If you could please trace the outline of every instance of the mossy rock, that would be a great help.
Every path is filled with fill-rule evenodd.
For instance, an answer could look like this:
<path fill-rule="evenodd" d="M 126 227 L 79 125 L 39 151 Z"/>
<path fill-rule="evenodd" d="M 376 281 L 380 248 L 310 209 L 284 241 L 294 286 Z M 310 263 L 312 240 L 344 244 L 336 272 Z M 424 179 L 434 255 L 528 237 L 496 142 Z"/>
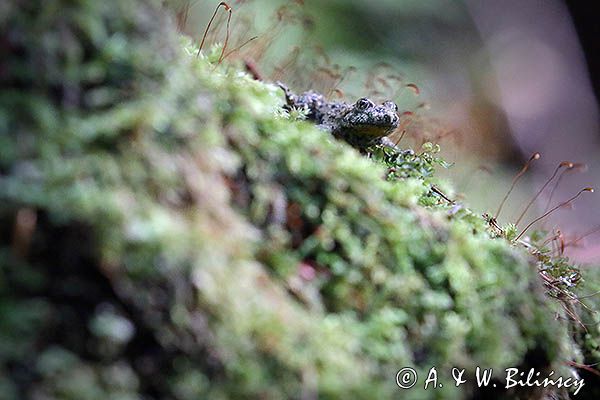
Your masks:
<path fill-rule="evenodd" d="M 430 151 L 403 154 L 401 179 L 385 180 L 390 172 L 383 163 L 367 158 L 304 121 L 296 121 L 282 111 L 283 98 L 275 86 L 254 80 L 233 63 L 217 64 L 218 48 L 200 55 L 188 39 L 177 36 L 173 21 L 154 2 L 132 1 L 49 0 L 42 3 L 14 2 L 2 6 L 0 61 L 0 149 L 1 293 L 0 390 L 5 398 L 118 399 L 333 398 L 471 398 L 483 395 L 540 398 L 539 391 L 487 392 L 472 381 L 456 389 L 449 375 L 452 367 L 465 368 L 470 375 L 478 365 L 486 368 L 561 369 L 562 361 L 577 354 L 565 325 L 553 318 L 560 304 L 545 297 L 535 268 L 525 252 L 500 239 L 491 239 L 484 220 L 468 211 L 438 203 L 429 191 L 435 155 Z M 422 379 L 433 365 L 438 369 L 444 388 L 400 391 L 395 382 L 396 370 L 414 365 Z"/>

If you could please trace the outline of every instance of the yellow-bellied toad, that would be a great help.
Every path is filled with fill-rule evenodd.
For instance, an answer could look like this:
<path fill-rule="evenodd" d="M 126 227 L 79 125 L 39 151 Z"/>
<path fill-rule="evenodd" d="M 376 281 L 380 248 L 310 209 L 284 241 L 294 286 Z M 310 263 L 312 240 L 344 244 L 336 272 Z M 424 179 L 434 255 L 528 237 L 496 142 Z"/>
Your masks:
<path fill-rule="evenodd" d="M 328 102 L 323 95 L 314 91 L 310 91 L 297 95 L 291 92 L 289 88 L 280 82 L 276 82 L 278 86 L 282 88 L 286 96 L 287 109 L 295 108 L 307 110 L 307 118 L 317 124 L 317 126 L 332 133 L 336 137 L 344 140 L 353 146 L 362 150 L 372 145 L 379 144 L 395 147 L 393 143 L 386 137 L 399 126 L 398 106 L 390 100 L 378 105 L 366 98 L 361 98 L 353 104 L 341 102 Z"/>

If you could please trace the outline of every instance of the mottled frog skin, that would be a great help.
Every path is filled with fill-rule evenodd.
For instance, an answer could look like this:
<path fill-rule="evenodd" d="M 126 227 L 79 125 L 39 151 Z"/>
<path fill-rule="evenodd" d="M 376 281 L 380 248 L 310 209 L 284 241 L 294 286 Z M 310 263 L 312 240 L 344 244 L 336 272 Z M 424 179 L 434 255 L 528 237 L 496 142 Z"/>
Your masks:
<path fill-rule="evenodd" d="M 308 110 L 307 118 L 315 123 L 322 129 L 329 131 L 336 137 L 344 140 L 353 146 L 362 150 L 376 144 L 381 144 L 395 148 L 394 144 L 386 137 L 398 127 L 399 121 L 397 104 L 389 100 L 378 105 L 367 98 L 360 98 L 353 104 L 341 102 L 328 102 L 323 95 L 317 92 L 310 91 L 297 95 L 291 92 L 289 88 L 280 82 L 276 82 L 278 86 L 282 88 L 285 94 L 288 109 L 295 108 Z"/>

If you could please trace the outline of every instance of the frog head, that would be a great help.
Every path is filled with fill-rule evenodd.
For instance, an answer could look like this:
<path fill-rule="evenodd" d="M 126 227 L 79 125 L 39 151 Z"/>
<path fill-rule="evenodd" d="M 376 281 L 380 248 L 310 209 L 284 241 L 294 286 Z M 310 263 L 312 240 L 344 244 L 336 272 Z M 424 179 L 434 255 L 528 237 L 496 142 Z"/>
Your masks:
<path fill-rule="evenodd" d="M 398 109 L 397 105 L 391 101 L 386 101 L 379 105 L 367 98 L 361 98 L 348 109 L 339 122 L 341 129 L 350 134 L 374 139 L 389 135 L 394 130 L 398 127 L 399 122 Z"/>

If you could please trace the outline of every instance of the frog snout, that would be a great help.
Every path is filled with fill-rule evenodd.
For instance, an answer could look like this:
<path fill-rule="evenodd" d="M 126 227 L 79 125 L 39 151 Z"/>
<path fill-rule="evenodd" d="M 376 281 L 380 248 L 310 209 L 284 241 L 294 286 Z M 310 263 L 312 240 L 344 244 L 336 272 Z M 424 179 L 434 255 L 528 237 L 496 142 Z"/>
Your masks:
<path fill-rule="evenodd" d="M 384 124 L 393 125 L 397 123 L 398 122 L 398 118 L 397 115 L 385 114 L 383 116 L 383 120 Z"/>

